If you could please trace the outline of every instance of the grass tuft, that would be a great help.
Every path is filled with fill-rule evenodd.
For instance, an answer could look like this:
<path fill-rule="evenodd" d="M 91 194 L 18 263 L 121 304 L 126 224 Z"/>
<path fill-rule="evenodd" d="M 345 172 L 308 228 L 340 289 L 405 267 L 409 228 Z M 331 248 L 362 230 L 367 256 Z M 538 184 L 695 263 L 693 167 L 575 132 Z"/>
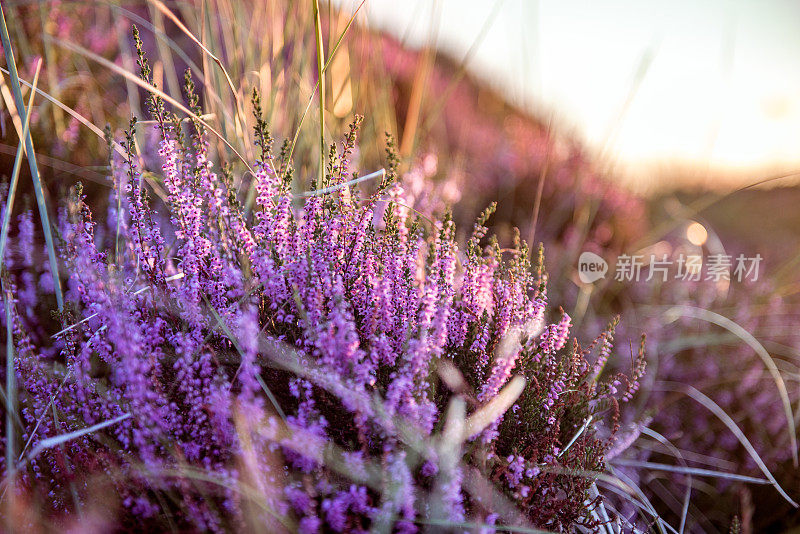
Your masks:
<path fill-rule="evenodd" d="M 37 164 L 31 135 L 29 130 L 24 139 L 25 148 L 34 185 L 34 190 L 43 229 L 58 308 L 59 312 L 63 311 L 64 303 L 55 249 L 43 187 Z M 11 87 L 16 107 L 21 117 L 26 112 L 20 83 L 2 4 L 0 6 L 0 35 L 10 76 Z"/>

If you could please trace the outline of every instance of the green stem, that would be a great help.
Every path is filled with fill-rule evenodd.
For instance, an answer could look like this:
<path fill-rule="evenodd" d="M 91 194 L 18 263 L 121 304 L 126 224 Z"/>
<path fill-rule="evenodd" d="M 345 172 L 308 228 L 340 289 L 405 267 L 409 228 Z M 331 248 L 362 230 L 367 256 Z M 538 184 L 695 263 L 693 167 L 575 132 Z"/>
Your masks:
<path fill-rule="evenodd" d="M 14 364 L 14 351 L 11 309 L 10 305 L 11 297 L 10 291 L 6 290 L 5 284 L 3 281 L 2 288 L 6 320 L 6 422 L 6 476 L 13 494 L 13 480 L 15 468 L 15 457 L 14 422 L 13 418 L 16 413 L 16 378 Z"/>
<path fill-rule="evenodd" d="M 34 98 L 36 93 L 35 89 L 38 81 L 38 71 L 36 76 L 32 85 L 31 95 L 25 115 L 20 138 L 15 158 L 7 196 L 6 205 L 0 232 L 0 264 L 3 264 L 10 224 L 19 177 L 23 155 L 24 141 L 29 131 L 30 121 Z"/>
<path fill-rule="evenodd" d="M 63 298 L 53 239 L 43 189 L 37 164 L 30 130 L 24 140 L 27 157 L 34 185 L 35 195 L 37 202 L 47 249 L 51 272 L 53 279 L 57 303 L 59 311 L 63 311 Z M 11 80 L 11 86 L 17 112 L 20 117 L 25 116 L 25 107 L 22 95 L 19 78 L 14 58 L 3 8 L 0 1 L 0 34 Z"/>

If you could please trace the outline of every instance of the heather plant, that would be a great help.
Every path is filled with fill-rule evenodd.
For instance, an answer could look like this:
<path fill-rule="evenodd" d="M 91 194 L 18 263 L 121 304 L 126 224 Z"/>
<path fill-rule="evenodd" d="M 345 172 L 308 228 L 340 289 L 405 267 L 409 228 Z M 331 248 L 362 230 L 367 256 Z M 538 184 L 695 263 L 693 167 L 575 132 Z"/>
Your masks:
<path fill-rule="evenodd" d="M 541 252 L 534 266 L 527 245 L 518 237 L 510 250 L 485 235 L 492 207 L 479 218 L 463 250 L 457 244 L 453 220 L 415 217 L 397 181 L 397 159 L 390 139 L 386 166 L 371 191 L 354 186 L 360 180 L 350 164 L 359 122 L 356 118 L 342 143 L 331 146 L 323 181 L 301 196 L 291 192 L 294 171 L 286 150 L 275 156 L 258 93 L 253 94 L 255 154 L 252 177 L 237 176 L 228 164 L 216 164 L 193 81 L 187 71 L 184 90 L 190 115 L 186 121 L 170 113 L 161 97 L 151 94 L 146 101 L 158 138 L 159 172 L 146 169 L 136 149 L 134 120 L 111 159 L 111 195 L 105 220 L 96 223 L 79 186 L 58 212 L 58 242 L 66 279 L 64 312 L 47 318 L 54 297 L 29 212 L 22 213 L 4 265 L 4 325 L 16 375 L 18 410 L 8 414 L 14 432 L 4 440 L 4 507 L 29 525 L 49 529 L 85 518 L 121 529 L 168 528 L 197 530 L 416 531 L 426 524 L 458 529 L 473 524 L 539 527 L 551 530 L 596 529 L 608 519 L 594 480 L 604 469 L 603 455 L 614 442 L 622 404 L 636 392 L 645 366 L 641 349 L 629 376 L 602 372 L 612 349 L 613 324 L 588 348 L 569 338 L 571 318 L 562 311 L 550 325 Z M 156 84 L 135 32 L 142 79 Z M 244 198 L 249 178 L 256 195 L 251 209 Z M 24 515 L 33 507 L 43 511 L 35 517 Z"/>

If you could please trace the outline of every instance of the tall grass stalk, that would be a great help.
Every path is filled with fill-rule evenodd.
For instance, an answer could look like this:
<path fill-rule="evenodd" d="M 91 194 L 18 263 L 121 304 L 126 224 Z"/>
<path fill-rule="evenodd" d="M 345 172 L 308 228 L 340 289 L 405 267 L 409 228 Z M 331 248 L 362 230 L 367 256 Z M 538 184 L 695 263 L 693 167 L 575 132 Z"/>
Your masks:
<path fill-rule="evenodd" d="M 57 63 L 54 51 L 52 47 L 46 44 L 44 47 L 44 61 L 47 65 L 46 70 L 46 74 L 48 83 L 48 87 L 52 88 L 56 97 L 58 97 L 60 92 L 58 85 L 58 80 Z M 61 131 L 66 127 L 65 118 L 61 110 L 53 106 L 52 111 L 53 124 L 57 132 Z M 39 9 L 40 22 L 43 29 L 46 26 L 49 7 L 42 3 Z"/>
<path fill-rule="evenodd" d="M 226 82 L 230 90 L 233 99 L 237 121 L 242 124 L 246 124 L 243 113 L 241 108 L 239 95 L 229 74 L 219 58 L 194 35 L 172 11 L 159 0 L 150 0 L 150 4 L 156 7 L 158 11 L 166 16 L 188 37 L 199 46 L 204 53 L 218 65 L 225 77 Z M 240 128 L 238 124 L 236 128 Z"/>
<path fill-rule="evenodd" d="M 326 146 L 324 133 L 325 125 L 324 109 L 325 105 L 325 80 L 324 76 L 326 67 L 324 55 L 324 49 L 322 35 L 321 16 L 319 6 L 319 0 L 313 0 L 313 11 L 317 52 L 317 62 L 319 97 L 319 117 L 320 139 L 319 170 L 316 188 L 320 189 L 324 187 L 325 161 Z"/>
<path fill-rule="evenodd" d="M 357 15 L 366 2 L 366 0 L 362 1 L 353 13 L 347 24 L 337 40 L 325 64 L 321 70 L 321 74 L 318 74 L 318 80 L 315 88 L 311 95 L 304 111 L 300 118 L 294 133 L 288 154 L 287 159 L 291 160 L 294 154 L 294 150 L 297 144 L 303 122 L 313 102 L 314 96 L 317 91 L 325 86 L 321 83 L 340 46 L 348 32 Z M 321 145 L 321 154 L 322 160 L 320 163 L 324 172 L 324 157 L 325 149 L 324 138 L 322 138 Z"/>
<path fill-rule="evenodd" d="M 792 458 L 796 468 L 798 464 L 798 450 L 795 420 L 793 411 L 785 382 L 773 358 L 758 340 L 742 326 L 726 317 L 712 311 L 692 306 L 681 306 L 670 308 L 667 312 L 667 321 L 680 316 L 688 317 L 706 321 L 724 328 L 738 337 L 748 344 L 761 359 L 772 377 L 775 383 L 783 405 L 784 414 L 787 421 L 787 431 L 791 445 Z"/>
<path fill-rule="evenodd" d="M 24 137 L 25 148 L 34 185 L 34 189 L 44 234 L 57 303 L 59 311 L 63 311 L 63 298 L 53 239 L 44 194 L 33 145 L 32 137 L 29 132 Z M 6 60 L 10 75 L 11 86 L 15 104 L 20 115 L 24 113 L 25 108 L 21 90 L 20 83 L 2 4 L 0 4 L 0 32 Z"/>
<path fill-rule="evenodd" d="M 682 468 L 689 468 L 688 464 L 680 450 L 676 447 L 665 437 L 659 433 L 646 427 L 642 427 L 642 434 L 647 435 L 658 442 L 672 455 L 680 462 Z M 683 503 L 681 510 L 681 515 L 679 527 L 679 534 L 683 534 L 685 530 L 691 499 L 693 484 L 693 480 L 692 473 L 687 471 L 684 483 L 685 489 Z"/>
<path fill-rule="evenodd" d="M 7 197 L 6 206 L 0 233 L 0 270 L 2 270 L 5 250 L 9 230 L 12 211 L 21 168 L 22 159 L 24 147 L 24 140 L 28 135 L 33 104 L 36 93 L 36 88 L 41 67 L 41 62 L 39 60 L 32 85 L 32 89 L 21 130 L 20 139 L 15 157 L 13 169 Z"/>

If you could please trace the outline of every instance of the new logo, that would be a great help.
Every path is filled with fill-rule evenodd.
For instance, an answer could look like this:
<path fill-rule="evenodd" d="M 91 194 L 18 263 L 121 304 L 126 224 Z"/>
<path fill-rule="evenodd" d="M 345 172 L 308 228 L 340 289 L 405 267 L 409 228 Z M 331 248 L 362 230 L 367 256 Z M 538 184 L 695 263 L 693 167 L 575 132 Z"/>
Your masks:
<path fill-rule="evenodd" d="M 578 262 L 578 274 L 579 278 L 583 283 L 590 284 L 604 277 L 608 271 L 608 265 L 606 261 L 595 253 L 585 251 L 580 256 Z"/>

